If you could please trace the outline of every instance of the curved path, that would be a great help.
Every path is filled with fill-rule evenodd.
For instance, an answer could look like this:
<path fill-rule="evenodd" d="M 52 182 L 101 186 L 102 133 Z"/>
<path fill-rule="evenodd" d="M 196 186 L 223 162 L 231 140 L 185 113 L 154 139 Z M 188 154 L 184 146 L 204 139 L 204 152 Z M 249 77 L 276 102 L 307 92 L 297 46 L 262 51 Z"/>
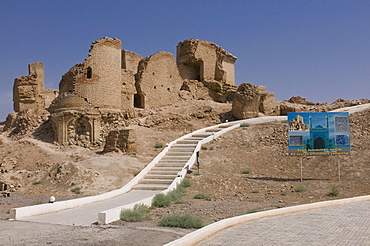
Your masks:
<path fill-rule="evenodd" d="M 271 245 L 370 245 L 370 201 L 366 201 L 345 205 L 316 209 L 278 216 L 264 218 L 240 224 L 222 231 L 196 245 L 202 246 L 231 245 L 262 245 L 266 246 Z"/>

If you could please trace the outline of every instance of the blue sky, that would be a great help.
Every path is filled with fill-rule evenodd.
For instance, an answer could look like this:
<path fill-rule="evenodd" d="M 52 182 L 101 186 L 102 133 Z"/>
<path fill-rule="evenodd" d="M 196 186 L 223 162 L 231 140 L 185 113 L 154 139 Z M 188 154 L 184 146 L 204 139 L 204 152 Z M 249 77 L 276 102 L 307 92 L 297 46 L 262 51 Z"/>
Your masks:
<path fill-rule="evenodd" d="M 178 43 L 189 38 L 203 39 L 217 44 L 237 57 L 236 66 L 236 83 L 248 82 L 255 85 L 265 85 L 268 92 L 274 92 L 277 100 L 284 100 L 294 96 L 301 96 L 313 102 L 331 102 L 339 98 L 349 99 L 370 98 L 370 1 L 314 0 L 189 0 L 185 1 L 169 0 L 77 0 L 52 1 L 48 0 L 0 0 L 0 121 L 5 120 L 6 115 L 13 111 L 12 100 L 12 90 L 14 78 L 28 74 L 28 64 L 36 61 L 43 62 L 45 66 L 45 83 L 47 89 L 57 89 L 61 76 L 77 63 L 83 62 L 93 41 L 105 36 L 118 38 L 122 41 L 123 49 L 131 50 L 145 57 L 160 51 L 166 51 L 174 54 Z"/>

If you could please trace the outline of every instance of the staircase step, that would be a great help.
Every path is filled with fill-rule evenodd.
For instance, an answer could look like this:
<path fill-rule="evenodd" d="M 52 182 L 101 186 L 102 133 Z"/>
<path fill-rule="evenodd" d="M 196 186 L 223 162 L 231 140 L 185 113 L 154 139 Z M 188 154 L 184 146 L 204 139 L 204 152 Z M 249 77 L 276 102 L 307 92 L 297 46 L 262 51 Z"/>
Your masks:
<path fill-rule="evenodd" d="M 205 138 L 202 137 L 191 137 L 184 139 L 185 140 L 201 140 Z"/>
<path fill-rule="evenodd" d="M 194 149 L 188 148 L 171 147 L 168 151 L 167 153 L 178 152 L 193 153 L 193 151 L 195 148 Z"/>
<path fill-rule="evenodd" d="M 155 167 L 150 170 L 153 171 L 172 171 L 177 173 L 178 172 L 182 170 L 182 167 L 175 167 L 171 166 L 173 167 Z"/>
<path fill-rule="evenodd" d="M 189 157 L 194 153 L 192 152 L 184 152 L 186 151 L 180 152 L 171 151 L 167 152 L 165 156 L 189 156 Z"/>
<path fill-rule="evenodd" d="M 143 179 L 139 181 L 139 184 L 152 184 L 154 185 L 159 184 L 168 184 L 168 185 L 172 183 L 173 181 L 173 179 Z"/>
<path fill-rule="evenodd" d="M 149 171 L 148 174 L 149 175 L 172 175 L 177 176 L 177 172 L 178 174 L 179 170 L 153 170 L 153 169 Z"/>
<path fill-rule="evenodd" d="M 179 148 L 194 148 L 198 145 L 196 144 L 179 144 L 175 143 L 177 144 L 172 145 L 171 149 L 172 147 Z"/>
<path fill-rule="evenodd" d="M 158 174 L 148 174 L 144 176 L 144 179 L 172 179 L 172 180 L 176 178 L 177 177 L 176 173 L 175 175 L 171 175 L 163 174 L 164 175 Z"/>
<path fill-rule="evenodd" d="M 184 163 L 180 162 L 175 163 L 161 162 L 163 163 L 158 163 L 154 166 L 157 167 L 184 167 L 186 163 L 187 162 L 182 162 Z"/>
<path fill-rule="evenodd" d="M 185 139 L 184 140 L 180 140 L 175 143 L 177 144 L 196 144 L 200 141 L 199 140 Z"/>
<path fill-rule="evenodd" d="M 194 137 L 204 137 L 205 138 L 210 136 L 213 134 L 210 132 L 205 132 L 203 133 L 198 133 L 191 136 Z"/>
<path fill-rule="evenodd" d="M 171 160 L 175 161 L 180 160 L 187 160 L 192 156 L 170 156 L 164 155 L 166 156 L 162 157 L 161 161 L 164 160 Z"/>
<path fill-rule="evenodd" d="M 139 184 L 135 186 L 134 185 L 133 190 L 163 190 L 167 189 L 169 185 L 161 184 L 151 185 L 153 184 Z"/>

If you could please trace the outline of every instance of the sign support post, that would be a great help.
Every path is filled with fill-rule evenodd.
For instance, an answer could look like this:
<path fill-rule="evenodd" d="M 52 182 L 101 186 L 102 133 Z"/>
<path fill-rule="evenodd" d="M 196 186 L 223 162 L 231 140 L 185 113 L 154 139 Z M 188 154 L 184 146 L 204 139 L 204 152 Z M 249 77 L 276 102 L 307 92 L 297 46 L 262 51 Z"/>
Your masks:
<path fill-rule="evenodd" d="M 302 166 L 303 158 L 302 156 L 300 159 L 300 181 L 303 182 L 303 175 L 302 172 L 303 174 L 302 168 L 303 170 Z"/>
<path fill-rule="evenodd" d="M 341 181 L 341 180 L 340 173 L 341 175 L 340 168 L 340 160 L 338 157 L 338 180 Z"/>

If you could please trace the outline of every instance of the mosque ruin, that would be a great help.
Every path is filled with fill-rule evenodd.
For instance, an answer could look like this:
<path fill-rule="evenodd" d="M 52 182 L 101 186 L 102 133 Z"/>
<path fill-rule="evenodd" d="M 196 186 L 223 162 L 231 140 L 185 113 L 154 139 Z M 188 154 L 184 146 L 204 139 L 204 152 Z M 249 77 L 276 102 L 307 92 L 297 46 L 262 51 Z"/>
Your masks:
<path fill-rule="evenodd" d="M 92 144 L 105 142 L 110 144 L 104 148 L 110 150 L 119 149 L 124 152 L 135 152 L 135 133 L 127 127 L 127 119 L 134 116 L 134 108 L 159 108 L 187 98 L 198 99 L 209 99 L 219 102 L 232 102 L 239 88 L 235 84 L 235 73 L 234 64 L 237 58 L 215 44 L 204 40 L 190 39 L 180 42 L 177 46 L 177 58 L 167 52 L 160 52 L 145 58 L 133 52 L 123 49 L 120 39 L 104 37 L 92 43 L 88 56 L 84 62 L 76 65 L 63 75 L 59 85 L 59 90 L 45 90 L 44 85 L 44 64 L 36 62 L 29 65 L 29 75 L 16 78 L 14 84 L 14 110 L 18 112 L 29 109 L 47 109 L 50 113 L 50 120 L 53 126 L 55 140 L 60 144 L 68 144 L 88 147 Z M 257 91 L 259 96 L 253 108 L 246 109 L 254 113 L 240 115 L 254 116 L 264 102 L 263 97 L 274 102 L 274 95 L 265 93 L 258 86 Z M 272 113 L 273 109 L 269 106 L 265 106 L 266 113 Z"/>

